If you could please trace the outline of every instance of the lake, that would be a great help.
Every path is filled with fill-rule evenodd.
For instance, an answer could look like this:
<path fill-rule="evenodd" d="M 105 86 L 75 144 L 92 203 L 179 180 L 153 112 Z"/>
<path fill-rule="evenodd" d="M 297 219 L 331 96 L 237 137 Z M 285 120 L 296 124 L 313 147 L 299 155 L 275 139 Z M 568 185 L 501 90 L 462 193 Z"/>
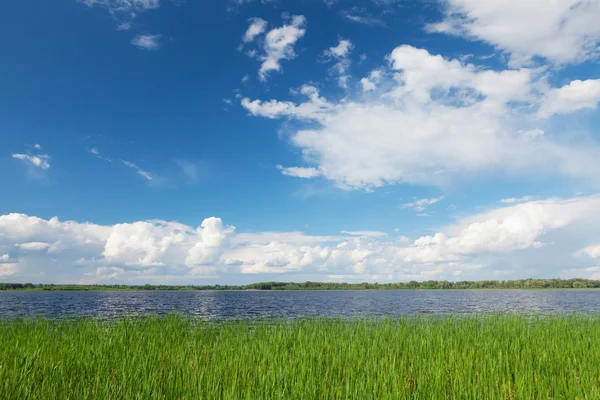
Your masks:
<path fill-rule="evenodd" d="M 296 317 L 353 317 L 434 314 L 469 314 L 487 312 L 595 312 L 600 311 L 600 291 L 596 290 L 439 290 L 391 291 L 121 291 L 75 292 L 59 291 L 37 292 L 0 292 L 0 317 L 28 316 L 41 315 L 52 318 L 82 316 L 109 317 L 132 314 L 161 314 L 180 312 L 202 319 Z"/>

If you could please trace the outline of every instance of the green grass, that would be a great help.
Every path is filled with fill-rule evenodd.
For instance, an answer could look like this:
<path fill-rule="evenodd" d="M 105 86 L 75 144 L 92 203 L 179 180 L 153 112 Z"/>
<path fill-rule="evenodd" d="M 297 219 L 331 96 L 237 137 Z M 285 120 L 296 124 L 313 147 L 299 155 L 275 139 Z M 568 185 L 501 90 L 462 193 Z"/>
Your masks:
<path fill-rule="evenodd" d="M 108 322 L 90 319 L 51 321 L 42 319 L 0 320 L 0 398 L 5 399 L 271 399 L 533 399 L 600 399 L 600 316 L 527 316 L 510 315 L 352 320 L 320 319 L 251 322 L 247 321 L 213 323 L 196 321 L 175 315 L 166 317 L 130 317 Z"/>

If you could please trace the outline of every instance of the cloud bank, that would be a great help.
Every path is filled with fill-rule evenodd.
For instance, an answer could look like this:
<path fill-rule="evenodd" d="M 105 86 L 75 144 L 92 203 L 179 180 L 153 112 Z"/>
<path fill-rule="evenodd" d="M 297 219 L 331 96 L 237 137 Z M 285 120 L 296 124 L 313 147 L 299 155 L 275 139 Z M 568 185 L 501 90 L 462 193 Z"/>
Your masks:
<path fill-rule="evenodd" d="M 117 282 L 138 283 L 168 279 L 180 283 L 197 283 L 224 280 L 300 279 L 308 277 L 327 280 L 343 275 L 346 280 L 393 281 L 440 279 L 475 279 L 493 276 L 513 278 L 557 276 L 577 267 L 583 277 L 590 277 L 599 255 L 600 227 L 600 195 L 565 199 L 552 198 L 505 206 L 459 219 L 455 224 L 441 228 L 435 233 L 410 240 L 405 237 L 374 231 L 343 231 L 341 235 L 325 236 L 307 235 L 301 232 L 274 232 L 240 233 L 217 217 L 206 218 L 197 228 L 176 222 L 156 220 L 117 224 L 111 226 L 60 220 L 56 217 L 48 220 L 22 214 L 0 215 L 0 273 L 5 280 L 55 282 Z"/>

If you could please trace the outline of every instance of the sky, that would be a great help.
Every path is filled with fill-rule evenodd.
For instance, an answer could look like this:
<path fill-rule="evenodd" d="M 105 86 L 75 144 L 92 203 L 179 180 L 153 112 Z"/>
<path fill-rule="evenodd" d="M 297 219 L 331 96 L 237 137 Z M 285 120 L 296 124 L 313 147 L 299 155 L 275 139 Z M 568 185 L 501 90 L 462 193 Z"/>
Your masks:
<path fill-rule="evenodd" d="M 376 282 L 544 278 L 600 278 L 600 23 L 600 2 L 593 0 L 360 0 L 59 0 L 7 0 L 0 2 L 0 248 L 0 282 L 107 284 L 244 284 L 261 281 L 321 281 Z"/>

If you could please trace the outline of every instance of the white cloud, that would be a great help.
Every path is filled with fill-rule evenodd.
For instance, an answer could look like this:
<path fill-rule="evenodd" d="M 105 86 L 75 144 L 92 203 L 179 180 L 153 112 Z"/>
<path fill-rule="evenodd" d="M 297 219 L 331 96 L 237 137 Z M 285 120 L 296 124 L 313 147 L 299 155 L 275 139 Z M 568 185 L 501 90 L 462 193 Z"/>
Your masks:
<path fill-rule="evenodd" d="M 283 175 L 289 176 L 309 179 L 310 178 L 314 178 L 320 176 L 320 172 L 316 169 L 311 167 L 307 168 L 301 167 L 292 167 L 286 168 L 280 165 L 277 166 Z"/>
<path fill-rule="evenodd" d="M 262 62 L 259 72 L 259 76 L 262 81 L 266 80 L 270 72 L 275 71 L 281 71 L 280 60 L 293 60 L 296 56 L 294 48 L 297 41 L 303 37 L 306 31 L 305 27 L 306 23 L 305 17 L 300 15 L 291 16 L 290 24 L 286 24 L 281 27 L 270 30 L 266 35 L 263 47 L 264 54 L 260 58 Z"/>
<path fill-rule="evenodd" d="M 129 30 L 131 28 L 132 24 L 131 22 L 125 22 L 118 25 L 117 30 L 124 31 Z"/>
<path fill-rule="evenodd" d="M 371 231 L 366 230 L 362 231 L 341 231 L 342 234 L 352 235 L 353 236 L 357 236 L 374 237 L 374 238 L 387 236 L 387 233 L 379 231 Z"/>
<path fill-rule="evenodd" d="M 149 181 L 153 179 L 151 174 L 146 171 L 145 171 L 140 168 L 135 164 L 131 162 L 123 160 L 121 160 L 123 164 L 130 168 L 134 169 L 138 175 L 142 176 L 144 179 L 149 180 Z"/>
<path fill-rule="evenodd" d="M 223 252 L 223 248 L 228 246 L 228 243 L 235 230 L 235 227 L 225 227 L 220 218 L 210 217 L 212 218 L 205 219 L 197 230 L 197 234 L 198 240 L 194 246 L 189 250 L 184 264 L 189 266 L 206 265 L 211 265 L 218 264 Z"/>
<path fill-rule="evenodd" d="M 423 211 L 429 206 L 437 203 L 444 199 L 444 196 L 441 196 L 437 198 L 430 198 L 416 199 L 415 201 L 408 203 L 403 204 L 399 207 L 403 209 L 410 208 L 416 211 L 422 212 Z"/>
<path fill-rule="evenodd" d="M 232 283 L 241 274 L 277 274 L 294 273 L 347 276 L 348 280 L 371 276 L 373 280 L 450 279 L 480 279 L 498 272 L 507 277 L 546 276 L 560 273 L 567 266 L 576 269 L 591 268 L 586 257 L 574 258 L 570 256 L 582 248 L 582 241 L 600 243 L 600 195 L 567 199 L 547 199 L 499 208 L 460 219 L 454 224 L 437 230 L 435 234 L 423 236 L 411 242 L 407 238 L 387 239 L 382 231 L 348 231 L 343 234 L 354 236 L 312 236 L 297 232 L 274 232 L 236 233 L 235 228 L 224 224 L 219 218 L 207 218 L 196 228 L 175 222 L 159 221 L 141 221 L 107 226 L 69 221 L 63 223 L 56 218 L 46 220 L 21 214 L 0 215 L 0 253 L 5 254 L 19 244 L 39 242 L 60 244 L 60 250 L 50 256 L 33 251 L 17 251 L 12 264 L 0 263 L 0 274 L 26 278 L 44 272 L 49 281 L 86 279 L 90 281 L 114 280 L 139 283 L 151 276 L 158 282 L 163 275 L 185 284 L 210 277 L 225 277 Z M 501 269 L 510 264 L 514 269 Z"/>
<path fill-rule="evenodd" d="M 42 146 L 41 145 L 36 143 L 34 146 L 35 149 L 37 150 L 41 150 L 42 148 Z"/>
<path fill-rule="evenodd" d="M 49 160 L 49 156 L 44 154 L 33 155 L 16 153 L 12 154 L 12 158 L 16 159 L 21 160 L 33 166 L 41 169 L 46 170 L 50 168 Z"/>
<path fill-rule="evenodd" d="M 346 96 L 337 102 L 321 98 L 313 85 L 307 102 L 298 103 L 273 99 L 267 101 L 243 99 L 241 104 L 254 115 L 270 118 L 286 117 L 311 123 L 291 133 L 290 143 L 301 150 L 305 162 L 339 187 L 347 189 L 369 189 L 390 184 L 403 183 L 434 185 L 447 185 L 459 179 L 496 172 L 518 175 L 550 174 L 598 183 L 599 179 L 593 171 L 600 169 L 600 161 L 596 155 L 600 150 L 598 143 L 568 138 L 569 131 L 546 134 L 537 126 L 543 122 L 534 110 L 546 101 L 546 94 L 552 92 L 540 70 L 528 69 L 493 71 L 441 57 L 410 46 L 399 46 L 388 55 L 389 66 L 378 68 L 377 75 L 381 82 L 376 89 L 367 84 L 366 89 L 372 89 L 369 96 Z M 572 106 L 566 105 L 562 112 L 569 112 Z"/>
<path fill-rule="evenodd" d="M 550 116 L 554 114 L 566 114 L 583 109 L 595 109 L 600 101 L 600 79 L 583 81 L 579 80 L 574 80 L 567 85 L 560 88 L 552 89 L 546 93 L 545 97 L 539 109 L 538 116 L 542 118 Z"/>
<path fill-rule="evenodd" d="M 299 105 L 289 101 L 285 102 L 274 100 L 264 102 L 260 100 L 251 100 L 245 97 L 241 101 L 242 106 L 248 110 L 253 115 L 273 119 L 285 116 L 292 118 L 303 119 L 307 120 L 320 119 L 320 116 L 325 117 L 332 107 L 326 100 L 319 96 L 319 92 L 314 86 L 308 85 L 303 85 L 300 90 L 300 93 L 308 98 L 308 101 Z"/>
<path fill-rule="evenodd" d="M 24 250 L 35 251 L 45 250 L 46 249 L 50 247 L 50 243 L 40 242 L 29 242 L 27 243 L 22 243 L 15 245 L 17 246 Z"/>
<path fill-rule="evenodd" d="M 112 160 L 109 158 L 102 156 L 98 150 L 96 149 L 98 148 L 92 148 L 88 150 L 88 152 L 97 158 L 100 159 L 107 161 L 112 163 Z"/>
<path fill-rule="evenodd" d="M 347 56 L 352 49 L 354 45 L 348 40 L 344 39 L 340 39 L 337 46 L 331 47 L 324 52 L 326 56 L 338 59 L 347 57 Z"/>
<path fill-rule="evenodd" d="M 160 0 L 79 0 L 77 1 L 91 7 L 96 7 L 106 9 L 114 19 L 118 21 L 117 30 L 129 30 L 132 25 L 132 21 L 140 14 L 147 11 L 160 8 Z"/>
<path fill-rule="evenodd" d="M 19 268 L 18 264 L 14 263 L 6 264 L 1 264 L 0 262 L 0 277 L 6 277 L 16 275 L 19 270 Z"/>
<path fill-rule="evenodd" d="M 254 40 L 258 36 L 265 32 L 267 27 L 267 22 L 260 18 L 254 18 L 250 19 L 251 23 L 244 35 L 242 39 L 244 43 L 248 43 Z"/>
<path fill-rule="evenodd" d="M 566 269 L 561 271 L 560 277 L 565 279 L 578 278 L 585 278 L 595 280 L 600 280 L 600 266 L 593 266 L 595 267 Z"/>
<path fill-rule="evenodd" d="M 90 7 L 100 7 L 107 8 L 112 13 L 122 12 L 126 13 L 137 12 L 137 13 L 158 8 L 160 4 L 159 0 L 78 0 L 82 3 Z"/>
<path fill-rule="evenodd" d="M 600 244 L 596 244 L 585 247 L 579 250 L 574 254 L 577 256 L 586 256 L 590 258 L 600 258 Z"/>
<path fill-rule="evenodd" d="M 350 11 L 343 11 L 342 16 L 349 21 L 360 24 L 371 26 L 375 26 L 384 27 L 386 26 L 385 22 L 380 19 L 374 17 L 365 13 L 358 9 L 354 9 Z"/>
<path fill-rule="evenodd" d="M 146 34 L 142 34 L 134 37 L 131 42 L 136 47 L 146 50 L 157 50 L 160 46 L 160 41 L 161 35 L 155 34 L 156 35 Z"/>
<path fill-rule="evenodd" d="M 564 228 L 576 221 L 585 223 L 586 218 L 591 218 L 590 222 L 597 218 L 589 214 L 600 206 L 600 196 L 596 196 L 568 199 L 551 199 L 534 201 L 494 210 L 465 219 L 448 230 L 448 235 L 455 235 L 447 243 L 456 247 L 456 251 L 462 253 L 472 253 L 480 251 L 507 251 L 534 247 L 538 247 L 542 244 L 539 240 L 545 234 L 550 231 Z"/>
<path fill-rule="evenodd" d="M 377 89 L 377 85 L 380 81 L 381 80 L 382 72 L 379 70 L 372 70 L 368 77 L 362 78 L 360 82 L 362 87 L 362 91 L 364 92 L 373 91 Z"/>
<path fill-rule="evenodd" d="M 536 196 L 524 196 L 520 198 L 511 198 L 501 199 L 500 202 L 506 204 L 514 204 L 518 203 L 529 202 L 535 200 Z"/>
<path fill-rule="evenodd" d="M 92 277 L 96 278 L 100 280 L 112 280 L 116 279 L 126 271 L 122 268 L 114 267 L 98 267 L 94 273 L 86 273 L 85 276 Z"/>
<path fill-rule="evenodd" d="M 128 224 L 118 224 L 113 227 L 110 234 L 107 238 L 102 255 L 108 262 L 122 265 L 147 267 L 164 265 L 164 260 L 168 258 L 168 251 L 184 241 L 190 228 L 179 224 L 155 221 L 141 221 Z"/>
<path fill-rule="evenodd" d="M 340 39 L 337 46 L 331 47 L 324 52 L 325 57 L 336 62 L 331 71 L 338 77 L 338 85 L 343 88 L 346 88 L 349 77 L 348 72 L 350 65 L 349 53 L 354 47 L 350 40 L 344 39 Z"/>
<path fill-rule="evenodd" d="M 446 7 L 446 15 L 443 21 L 427 26 L 430 31 L 447 33 L 484 41 L 512 54 L 512 65 L 529 63 L 531 57 L 539 56 L 558 64 L 571 63 L 593 58 L 598 55 L 598 43 L 600 39 L 600 25 L 597 21 L 600 17 L 600 2 L 587 0 L 566 0 L 547 2 L 536 0 L 444 0 Z"/>
<path fill-rule="evenodd" d="M 0 256 L 0 263 L 5 262 L 7 262 L 9 259 L 9 254 L 3 254 L 1 255 Z"/>

